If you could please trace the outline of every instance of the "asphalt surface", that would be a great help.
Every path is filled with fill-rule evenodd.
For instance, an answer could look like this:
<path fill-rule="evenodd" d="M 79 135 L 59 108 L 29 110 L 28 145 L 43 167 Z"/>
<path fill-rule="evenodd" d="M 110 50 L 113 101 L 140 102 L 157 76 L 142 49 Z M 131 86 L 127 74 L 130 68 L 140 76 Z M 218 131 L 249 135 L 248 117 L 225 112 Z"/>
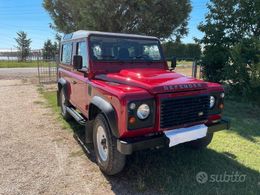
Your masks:
<path fill-rule="evenodd" d="M 0 79 L 3 78 L 10 77 L 15 78 L 32 77 L 37 76 L 38 72 L 38 68 L 0 68 Z"/>

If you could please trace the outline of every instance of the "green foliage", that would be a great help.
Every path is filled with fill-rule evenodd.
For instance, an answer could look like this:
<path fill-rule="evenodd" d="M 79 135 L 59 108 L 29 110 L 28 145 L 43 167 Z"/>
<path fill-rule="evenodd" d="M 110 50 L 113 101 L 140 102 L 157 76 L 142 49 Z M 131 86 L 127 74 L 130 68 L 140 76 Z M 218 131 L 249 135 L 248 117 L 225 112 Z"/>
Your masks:
<path fill-rule="evenodd" d="M 228 82 L 229 84 L 236 93 L 241 93 L 245 96 L 249 96 L 260 95 L 259 90 L 260 92 L 260 40 L 254 39 L 244 39 L 240 42 L 233 46 L 230 50 L 230 62 L 226 65 L 224 69 L 224 73 L 226 73 L 225 77 L 229 79 Z M 258 94 L 255 93 L 258 92 Z"/>
<path fill-rule="evenodd" d="M 178 39 L 187 33 L 187 28 L 188 18 L 191 8 L 190 0 L 130 0 L 132 1 L 124 0 L 120 0 L 116 1 L 112 0 L 108 0 L 104 1 L 100 0 L 80 0 L 76 1 L 62 0 L 44 0 L 43 6 L 48 12 L 52 18 L 54 23 L 52 25 L 57 31 L 67 33 L 75 31 L 80 29 L 93 30 L 112 32 L 119 32 L 143 34 L 156 36 L 162 38 L 167 38 L 173 35 Z"/>
<path fill-rule="evenodd" d="M 164 52 L 164 53 L 167 58 L 174 57 L 172 56 L 179 58 L 183 58 L 200 59 L 201 53 L 201 48 L 199 44 L 183 44 L 179 42 L 174 42 L 170 41 L 162 44 L 162 45 Z"/>
<path fill-rule="evenodd" d="M 200 24 L 199 29 L 206 35 L 200 40 L 197 41 L 204 45 L 204 56 L 202 59 L 202 64 L 204 67 L 204 75 L 207 80 L 218 82 L 228 83 L 232 90 L 238 93 L 243 94 L 246 96 L 253 94 L 254 91 L 259 90 L 259 55 L 260 47 L 259 49 L 260 26 L 260 1 L 244 0 L 211 0 L 208 6 L 209 11 L 205 18 L 205 22 Z"/>
<path fill-rule="evenodd" d="M 25 32 L 21 31 L 19 32 L 17 32 L 17 36 L 19 37 L 15 38 L 15 39 L 17 43 L 17 48 L 19 51 L 19 56 L 21 61 L 26 61 L 26 58 L 29 56 L 30 50 L 31 39 L 27 38 L 27 34 Z"/>
<path fill-rule="evenodd" d="M 231 46 L 238 42 L 245 37 L 260 37 L 260 1 L 244 0 L 211 0 L 208 6 L 209 11 L 205 18 L 205 22 L 200 24 L 198 28 L 206 34 L 200 41 L 207 45 L 221 45 L 225 47 Z"/>
<path fill-rule="evenodd" d="M 202 58 L 201 64 L 203 67 L 203 73 L 204 79 L 209 80 L 215 82 L 219 82 L 219 81 L 224 79 L 223 70 L 228 61 L 229 57 L 229 51 L 228 49 L 224 47 L 219 45 L 215 46 L 207 45 L 209 46 L 206 46 L 203 54 L 204 54 Z"/>
<path fill-rule="evenodd" d="M 57 42 L 52 43 L 51 40 L 48 39 L 44 44 L 43 51 L 43 58 L 46 59 L 54 59 L 56 54 L 58 53 L 58 46 Z"/>

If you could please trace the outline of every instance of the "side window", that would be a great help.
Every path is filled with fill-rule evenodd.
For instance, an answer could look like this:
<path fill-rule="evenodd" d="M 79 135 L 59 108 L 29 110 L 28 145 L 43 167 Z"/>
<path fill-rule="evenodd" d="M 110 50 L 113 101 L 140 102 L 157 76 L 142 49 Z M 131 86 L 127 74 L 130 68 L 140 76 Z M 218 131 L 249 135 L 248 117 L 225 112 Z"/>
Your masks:
<path fill-rule="evenodd" d="M 77 44 L 77 49 L 76 54 L 82 56 L 82 67 L 84 68 L 88 68 L 88 59 L 87 61 L 88 57 L 87 48 L 86 42 L 80 42 L 78 43 Z"/>
<path fill-rule="evenodd" d="M 67 64 L 69 65 L 71 64 L 72 48 L 72 44 L 70 43 L 65 43 L 67 44 L 63 44 L 62 47 L 62 52 L 61 61 L 63 64 Z"/>

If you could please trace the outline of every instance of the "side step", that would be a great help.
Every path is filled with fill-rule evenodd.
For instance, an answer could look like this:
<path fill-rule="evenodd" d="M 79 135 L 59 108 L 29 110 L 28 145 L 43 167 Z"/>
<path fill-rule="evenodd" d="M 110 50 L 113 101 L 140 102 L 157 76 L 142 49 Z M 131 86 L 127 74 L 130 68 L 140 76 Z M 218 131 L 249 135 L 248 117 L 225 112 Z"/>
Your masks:
<path fill-rule="evenodd" d="M 73 108 L 69 107 L 66 107 L 67 112 L 69 112 L 69 113 L 79 124 L 84 126 L 86 124 L 86 120 Z"/>

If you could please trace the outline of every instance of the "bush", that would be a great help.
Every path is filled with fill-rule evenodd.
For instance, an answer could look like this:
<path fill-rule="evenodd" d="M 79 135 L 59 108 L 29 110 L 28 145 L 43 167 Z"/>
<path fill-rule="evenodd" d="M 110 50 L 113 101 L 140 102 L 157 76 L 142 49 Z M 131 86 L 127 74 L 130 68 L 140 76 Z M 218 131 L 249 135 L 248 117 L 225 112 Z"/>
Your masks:
<path fill-rule="evenodd" d="M 256 39 L 252 38 L 253 39 L 244 39 L 239 43 L 233 46 L 230 50 L 230 57 L 228 63 L 225 64 L 224 69 L 224 75 L 228 84 L 230 85 L 232 91 L 236 94 L 242 94 L 243 96 L 247 96 L 251 97 L 255 96 L 259 92 L 260 86 L 260 41 Z"/>
<path fill-rule="evenodd" d="M 228 62 L 229 56 L 229 51 L 228 49 L 221 46 L 206 46 L 203 54 L 204 54 L 201 61 L 201 65 L 203 66 L 203 76 L 205 80 L 207 80 L 215 82 L 220 82 L 224 80 L 225 78 L 223 71 L 225 66 Z"/>

